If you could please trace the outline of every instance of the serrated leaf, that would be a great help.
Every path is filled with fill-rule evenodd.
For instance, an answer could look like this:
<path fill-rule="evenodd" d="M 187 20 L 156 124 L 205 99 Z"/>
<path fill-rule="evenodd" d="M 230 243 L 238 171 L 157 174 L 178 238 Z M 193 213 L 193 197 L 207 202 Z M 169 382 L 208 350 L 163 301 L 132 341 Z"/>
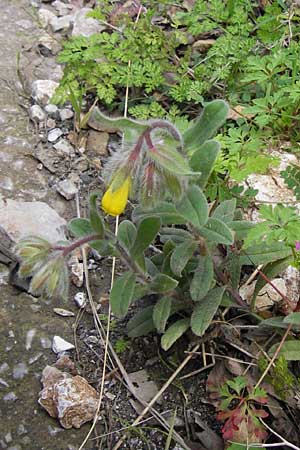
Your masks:
<path fill-rule="evenodd" d="M 155 326 L 153 320 L 153 306 L 149 306 L 138 312 L 133 318 L 128 321 L 127 328 L 128 336 L 132 338 L 141 336 L 145 335 L 154 330 L 155 330 Z"/>
<path fill-rule="evenodd" d="M 137 231 L 135 226 L 132 222 L 128 220 L 123 220 L 119 226 L 118 233 L 118 238 L 124 245 L 127 249 L 130 249 L 133 245 L 136 238 Z"/>
<path fill-rule="evenodd" d="M 226 200 L 220 203 L 212 213 L 212 217 L 220 220 L 226 223 L 233 221 L 235 211 L 236 207 L 236 199 L 229 199 L 231 200 Z"/>
<path fill-rule="evenodd" d="M 185 333 L 188 329 L 190 325 L 190 319 L 181 319 L 170 326 L 162 337 L 161 341 L 161 345 L 164 350 L 166 351 Z"/>
<path fill-rule="evenodd" d="M 135 258 L 142 254 L 149 246 L 154 240 L 160 228 L 160 217 L 149 217 L 142 220 L 139 225 L 137 229 L 136 238 L 130 252 L 133 258 Z"/>
<path fill-rule="evenodd" d="M 191 168 L 196 172 L 202 172 L 197 178 L 197 183 L 201 188 L 205 187 L 213 169 L 216 160 L 220 151 L 221 146 L 219 142 L 212 140 L 207 141 L 194 151 L 191 158 L 190 163 Z"/>
<path fill-rule="evenodd" d="M 172 297 L 162 297 L 162 298 L 158 300 L 158 301 L 154 307 L 153 314 L 153 321 L 157 330 L 159 333 L 163 333 L 165 330 L 166 325 L 171 312 Z"/>
<path fill-rule="evenodd" d="M 165 274 L 158 274 L 158 275 L 154 277 L 150 285 L 150 288 L 152 292 L 157 293 L 162 293 L 171 291 L 177 287 L 178 283 L 178 281 Z"/>
<path fill-rule="evenodd" d="M 198 301 L 202 299 L 208 292 L 211 286 L 214 276 L 213 264 L 212 260 L 210 256 L 200 256 L 198 266 L 194 274 L 190 287 L 190 292 L 191 296 L 194 301 Z"/>
<path fill-rule="evenodd" d="M 187 263 L 190 259 L 195 251 L 197 247 L 197 243 L 194 241 L 186 241 L 176 246 L 171 256 L 170 261 L 170 266 L 172 271 L 176 276 L 180 277 Z"/>
<path fill-rule="evenodd" d="M 243 251 L 240 256 L 242 265 L 247 265 L 256 264 L 254 265 L 266 264 L 272 262 L 291 256 L 291 249 L 286 247 L 283 243 L 278 242 L 271 245 L 263 244 L 259 244 L 254 246 L 248 247 L 246 251 Z"/>
<path fill-rule="evenodd" d="M 234 242 L 233 234 L 226 224 L 218 219 L 213 218 L 209 218 L 205 226 L 199 230 L 200 234 L 205 238 L 217 244 L 221 244 L 230 245 Z"/>
<path fill-rule="evenodd" d="M 217 311 L 222 299 L 225 289 L 225 287 L 217 287 L 208 292 L 208 293 L 201 301 L 197 303 L 191 317 L 191 327 L 193 332 L 198 336 L 202 336 L 211 323 L 215 314 Z"/>
<path fill-rule="evenodd" d="M 135 286 L 136 275 L 130 271 L 126 272 L 119 278 L 114 282 L 110 295 L 110 303 L 113 314 L 120 318 L 124 317 L 126 314 L 133 298 Z"/>
<path fill-rule="evenodd" d="M 292 341 L 287 341 L 283 344 L 281 349 L 279 353 L 279 355 L 284 357 L 286 361 L 299 361 L 300 359 L 300 341 L 298 340 L 290 340 Z M 270 349 L 268 353 L 272 357 L 277 349 L 279 344 L 274 344 Z"/>
<path fill-rule="evenodd" d="M 199 228 L 206 224 L 208 219 L 209 209 L 207 201 L 205 196 L 202 191 L 198 186 L 192 184 L 188 189 L 180 201 L 176 206 L 179 213 L 189 222 L 196 227 Z"/>
<path fill-rule="evenodd" d="M 178 212 L 173 204 L 166 202 L 162 202 L 155 206 L 155 209 L 150 210 L 142 207 L 136 207 L 133 212 L 132 216 L 134 221 L 139 222 L 144 219 L 148 217 L 156 217 L 160 218 L 162 226 L 163 225 L 171 224 L 175 225 L 180 224 L 185 224 L 186 222 L 185 218 Z"/>
<path fill-rule="evenodd" d="M 84 218 L 75 218 L 70 221 L 68 225 L 68 228 L 75 237 L 81 237 L 96 234 L 91 226 L 91 225 L 89 220 Z"/>
<path fill-rule="evenodd" d="M 99 196 L 102 196 L 102 192 L 98 191 L 95 191 L 90 194 L 89 200 L 90 206 L 89 217 L 91 226 L 95 232 L 99 235 L 100 238 L 104 237 L 105 230 L 104 223 L 101 217 L 97 207 L 97 200 Z"/>

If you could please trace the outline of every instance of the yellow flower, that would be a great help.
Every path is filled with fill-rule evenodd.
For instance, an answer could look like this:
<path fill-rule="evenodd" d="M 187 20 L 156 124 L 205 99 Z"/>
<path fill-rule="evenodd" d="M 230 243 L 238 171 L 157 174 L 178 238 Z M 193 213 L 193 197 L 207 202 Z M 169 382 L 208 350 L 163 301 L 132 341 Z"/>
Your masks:
<path fill-rule="evenodd" d="M 112 190 L 112 185 L 109 186 L 102 199 L 102 209 L 108 214 L 112 216 L 117 216 L 124 212 L 127 202 L 129 193 L 130 185 L 130 179 L 128 176 L 120 187 L 113 191 Z"/>

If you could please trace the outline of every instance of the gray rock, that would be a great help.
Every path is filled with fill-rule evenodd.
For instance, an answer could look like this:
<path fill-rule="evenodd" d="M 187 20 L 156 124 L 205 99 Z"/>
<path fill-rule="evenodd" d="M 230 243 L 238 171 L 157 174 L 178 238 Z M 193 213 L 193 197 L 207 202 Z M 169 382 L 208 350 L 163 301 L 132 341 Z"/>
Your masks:
<path fill-rule="evenodd" d="M 74 24 L 72 32 L 72 36 L 79 36 L 79 35 L 87 37 L 93 34 L 98 33 L 102 31 L 106 28 L 105 26 L 100 24 L 96 19 L 92 18 L 86 16 L 88 12 L 93 10 L 90 8 L 82 8 L 75 14 Z"/>
<path fill-rule="evenodd" d="M 39 21 L 42 26 L 42 27 L 47 28 L 47 27 L 51 21 L 52 20 L 56 18 L 56 15 L 51 11 L 45 8 L 40 8 L 38 12 L 38 17 Z"/>
<path fill-rule="evenodd" d="M 60 181 L 57 186 L 57 190 L 62 196 L 68 200 L 70 200 L 74 198 L 78 191 L 78 189 L 74 183 L 70 180 L 67 179 Z"/>
<path fill-rule="evenodd" d="M 66 351 L 71 350 L 75 348 L 74 345 L 68 342 L 62 338 L 58 336 L 54 336 L 52 344 L 52 348 L 53 352 L 57 354 Z"/>
<path fill-rule="evenodd" d="M 56 126 L 56 121 L 52 118 L 48 118 L 46 122 L 47 129 L 49 129 L 50 130 L 55 128 Z"/>
<path fill-rule="evenodd" d="M 59 84 L 57 82 L 50 80 L 37 80 L 32 83 L 32 96 L 35 101 L 40 103 L 44 105 L 46 105 L 52 96 L 54 95 L 55 91 Z"/>
<path fill-rule="evenodd" d="M 70 156 L 75 154 L 75 151 L 73 147 L 67 140 L 62 138 L 53 146 L 58 153 L 62 155 Z"/>
<path fill-rule="evenodd" d="M 91 151 L 101 156 L 107 156 L 107 146 L 109 139 L 109 134 L 106 132 L 100 132 L 93 130 L 89 130 L 87 142 L 87 147 L 88 151 Z"/>
<path fill-rule="evenodd" d="M 61 47 L 58 41 L 50 36 L 51 35 L 44 35 L 39 38 L 38 43 L 38 49 L 41 54 L 46 57 L 48 57 L 52 55 L 55 55 L 60 51 Z"/>
<path fill-rule="evenodd" d="M 63 134 L 62 130 L 58 128 L 53 128 L 48 134 L 47 138 L 49 142 L 56 142 Z"/>
<path fill-rule="evenodd" d="M 56 10 L 57 11 L 59 16 L 63 16 L 68 15 L 71 9 L 72 9 L 72 5 L 69 5 L 58 0 L 55 0 L 52 4 L 52 5 Z"/>
<path fill-rule="evenodd" d="M 16 379 L 23 379 L 26 374 L 28 374 L 28 369 L 25 363 L 19 363 L 15 365 L 13 369 L 13 378 Z"/>
<path fill-rule="evenodd" d="M 50 22 L 50 25 L 53 32 L 63 31 L 63 30 L 67 31 L 71 26 L 74 20 L 74 16 L 72 15 L 65 15 L 65 16 L 57 18 L 56 16 L 53 17 Z"/>
<path fill-rule="evenodd" d="M 12 401 L 16 401 L 18 398 L 15 393 L 11 391 L 11 392 L 8 393 L 3 396 L 3 400 L 8 402 Z"/>
<path fill-rule="evenodd" d="M 30 107 L 29 114 L 30 118 L 35 122 L 41 122 L 45 120 L 45 114 L 41 107 L 38 105 L 34 105 Z"/>
<path fill-rule="evenodd" d="M 5 201 L 0 199 L 0 226 L 2 226 L 8 235 L 16 242 L 25 236 L 36 235 L 44 238 L 48 240 L 52 243 L 65 239 L 65 235 L 63 230 L 66 224 L 65 220 L 57 214 L 57 212 L 45 203 L 37 201 L 33 202 L 25 202 L 7 199 Z"/>
<path fill-rule="evenodd" d="M 42 348 L 46 349 L 51 348 L 51 342 L 49 338 L 42 338 L 44 337 L 40 338 L 40 340 Z"/>
<path fill-rule="evenodd" d="M 9 365 L 5 362 L 6 363 L 1 364 L 0 369 L 0 374 L 2 374 L 9 369 Z"/>
<path fill-rule="evenodd" d="M 74 300 L 76 304 L 79 308 L 83 308 L 85 307 L 87 302 L 86 298 L 86 294 L 83 292 L 79 292 L 74 296 Z"/>
<path fill-rule="evenodd" d="M 11 443 L 13 439 L 12 440 L 12 436 L 10 432 L 9 432 L 5 435 L 5 439 L 6 443 Z"/>
<path fill-rule="evenodd" d="M 46 113 L 50 116 L 56 118 L 58 114 L 58 107 L 55 105 L 50 103 L 46 105 L 45 108 Z"/>
<path fill-rule="evenodd" d="M 74 113 L 71 109 L 67 108 L 62 109 L 59 113 L 60 117 L 62 121 L 68 120 L 74 117 Z"/>

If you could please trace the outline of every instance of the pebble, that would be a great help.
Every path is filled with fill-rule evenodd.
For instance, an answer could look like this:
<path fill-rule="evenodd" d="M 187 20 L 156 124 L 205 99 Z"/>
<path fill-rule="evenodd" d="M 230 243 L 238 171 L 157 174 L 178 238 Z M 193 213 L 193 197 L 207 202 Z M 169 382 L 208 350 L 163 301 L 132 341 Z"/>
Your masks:
<path fill-rule="evenodd" d="M 76 257 L 72 256 L 69 261 L 69 264 L 71 268 L 71 280 L 76 287 L 80 288 L 83 286 L 84 274 L 84 270 L 83 263 L 80 263 Z"/>
<path fill-rule="evenodd" d="M 62 121 L 68 120 L 74 117 L 74 113 L 71 109 L 67 108 L 63 108 L 65 109 L 60 110 L 59 114 Z"/>
<path fill-rule="evenodd" d="M 87 302 L 86 298 L 86 294 L 83 292 L 79 292 L 74 296 L 74 300 L 76 304 L 79 308 L 83 308 L 85 307 Z"/>
<path fill-rule="evenodd" d="M 63 132 L 58 128 L 54 128 L 48 133 L 48 137 L 47 138 L 49 142 L 56 142 L 63 134 Z"/>
<path fill-rule="evenodd" d="M 28 369 L 25 363 L 19 363 L 15 365 L 13 369 L 13 378 L 16 379 L 23 379 L 26 374 L 28 374 Z"/>
<path fill-rule="evenodd" d="M 107 156 L 107 147 L 109 139 L 109 134 L 105 132 L 99 132 L 94 130 L 90 130 L 88 135 L 87 144 L 87 150 L 92 151 L 101 156 Z"/>
<path fill-rule="evenodd" d="M 9 365 L 5 362 L 6 363 L 1 364 L 0 369 L 0 374 L 2 374 L 9 369 Z"/>
<path fill-rule="evenodd" d="M 11 443 L 13 439 L 12 440 L 12 436 L 10 432 L 9 432 L 5 435 L 5 439 L 6 443 Z"/>
<path fill-rule="evenodd" d="M 40 338 L 40 340 L 42 348 L 46 349 L 51 348 L 51 340 L 48 338 L 42 338 L 44 337 Z"/>
<path fill-rule="evenodd" d="M 38 105 L 34 105 L 30 107 L 29 114 L 30 118 L 35 122 L 36 121 L 41 122 L 45 120 L 45 114 L 41 107 Z"/>
<path fill-rule="evenodd" d="M 47 128 L 50 130 L 55 129 L 56 125 L 56 121 L 52 118 L 48 118 L 46 124 Z"/>
<path fill-rule="evenodd" d="M 33 364 L 37 361 L 38 361 L 39 358 L 43 356 L 43 354 L 44 353 L 40 352 L 38 353 L 34 356 L 30 358 L 28 362 L 30 366 L 31 365 Z"/>
<path fill-rule="evenodd" d="M 52 117 L 56 117 L 58 112 L 58 107 L 55 105 L 50 103 L 46 105 L 45 108 L 44 108 L 47 114 Z"/>
<path fill-rule="evenodd" d="M 68 30 L 71 26 L 72 22 L 73 24 L 74 16 L 72 15 L 67 15 L 57 18 L 54 14 L 54 16 L 50 21 L 50 25 L 53 32 L 56 32 L 64 30 Z"/>
<path fill-rule="evenodd" d="M 73 146 L 65 139 L 62 138 L 53 146 L 55 149 L 56 150 L 61 154 L 68 156 L 74 155 L 75 153 Z"/>
<path fill-rule="evenodd" d="M 78 191 L 78 190 L 77 186 L 70 180 L 66 179 L 61 181 L 57 184 L 57 192 L 59 192 L 65 199 L 70 200 L 74 198 Z"/>
<path fill-rule="evenodd" d="M 2 378 L 0 378 L 0 384 L 6 387 L 9 387 L 9 384 Z"/>
<path fill-rule="evenodd" d="M 53 352 L 57 354 L 62 352 L 65 351 L 71 350 L 75 348 L 74 345 L 68 342 L 62 338 L 58 336 L 54 336 L 52 344 L 52 348 Z"/>
<path fill-rule="evenodd" d="M 20 423 L 22 424 L 19 424 L 18 429 L 17 431 L 18 435 L 22 435 L 28 433 L 28 431 L 24 425 L 25 424 Z"/>
<path fill-rule="evenodd" d="M 63 317 L 72 317 L 76 315 L 71 311 L 60 308 L 53 308 L 54 313 Z"/>
<path fill-rule="evenodd" d="M 32 342 L 34 337 L 36 333 L 36 329 L 32 329 L 28 331 L 26 337 L 26 343 L 25 347 L 27 351 L 31 348 Z"/>
<path fill-rule="evenodd" d="M 6 401 L 16 401 L 18 398 L 15 393 L 11 391 L 11 392 L 8 393 L 3 396 L 3 400 Z"/>
<path fill-rule="evenodd" d="M 54 95 L 55 91 L 59 84 L 56 82 L 52 80 L 37 80 L 32 83 L 32 96 L 35 101 L 40 103 L 44 105 L 46 105 L 53 95 Z"/>

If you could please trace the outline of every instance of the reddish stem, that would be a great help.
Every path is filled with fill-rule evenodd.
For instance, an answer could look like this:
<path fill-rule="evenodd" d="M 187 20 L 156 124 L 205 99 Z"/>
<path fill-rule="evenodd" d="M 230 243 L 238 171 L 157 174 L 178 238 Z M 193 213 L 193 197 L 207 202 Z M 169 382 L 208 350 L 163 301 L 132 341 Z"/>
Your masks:
<path fill-rule="evenodd" d="M 78 240 L 74 242 L 67 246 L 56 246 L 52 247 L 52 250 L 57 251 L 62 251 L 62 256 L 64 257 L 80 246 L 92 241 L 99 239 L 101 239 L 101 235 L 95 234 L 93 235 L 85 236 L 85 237 Z"/>

